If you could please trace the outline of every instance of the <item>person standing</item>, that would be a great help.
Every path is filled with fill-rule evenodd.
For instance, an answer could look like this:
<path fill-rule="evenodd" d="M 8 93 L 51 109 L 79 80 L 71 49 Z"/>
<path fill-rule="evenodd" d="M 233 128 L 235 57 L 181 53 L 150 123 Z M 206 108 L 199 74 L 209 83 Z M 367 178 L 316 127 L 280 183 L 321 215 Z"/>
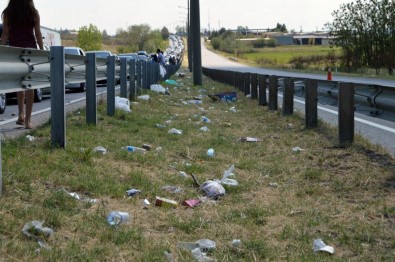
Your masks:
<path fill-rule="evenodd" d="M 42 35 L 40 29 L 40 18 L 38 10 L 35 7 L 33 0 L 9 0 L 7 7 L 2 11 L 3 29 L 1 37 L 1 45 L 5 45 L 9 40 L 9 45 L 14 47 L 29 48 L 37 49 L 37 45 L 42 51 L 43 45 Z M 32 129 L 31 117 L 34 99 L 34 89 L 17 92 L 18 108 L 19 112 L 16 124 L 23 125 L 28 129 Z M 26 101 L 26 110 L 24 110 L 25 99 Z"/>

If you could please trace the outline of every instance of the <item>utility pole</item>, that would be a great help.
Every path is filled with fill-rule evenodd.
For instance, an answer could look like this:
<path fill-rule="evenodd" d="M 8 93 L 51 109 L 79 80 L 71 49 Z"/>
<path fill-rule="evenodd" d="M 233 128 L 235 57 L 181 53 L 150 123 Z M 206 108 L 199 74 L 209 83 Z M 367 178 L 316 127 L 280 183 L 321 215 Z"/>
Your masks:
<path fill-rule="evenodd" d="M 187 37 L 188 55 L 188 63 L 189 71 L 192 72 L 192 62 L 193 64 L 192 51 L 191 29 L 190 16 L 190 0 L 187 0 L 187 7 L 188 11 L 187 18 Z"/>
<path fill-rule="evenodd" d="M 192 39 L 192 43 L 193 55 L 192 53 L 193 67 L 192 69 L 193 73 L 193 77 L 194 85 L 202 85 L 202 65 L 201 50 L 200 27 L 200 7 L 199 0 L 189 0 L 193 2 L 191 2 L 191 25 Z"/>

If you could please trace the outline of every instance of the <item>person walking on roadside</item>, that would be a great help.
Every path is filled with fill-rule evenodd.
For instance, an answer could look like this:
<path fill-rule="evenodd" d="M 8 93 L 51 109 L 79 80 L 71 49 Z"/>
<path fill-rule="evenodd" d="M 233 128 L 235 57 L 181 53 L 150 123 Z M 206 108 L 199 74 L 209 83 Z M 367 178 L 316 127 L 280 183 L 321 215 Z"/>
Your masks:
<path fill-rule="evenodd" d="M 14 47 L 29 48 L 37 49 L 37 45 L 42 51 L 43 45 L 42 35 L 40 29 L 40 18 L 38 10 L 35 7 L 33 0 L 9 0 L 7 7 L 2 11 L 3 29 L 1 37 L 1 45 L 6 45 L 7 41 L 9 41 L 9 45 Z M 29 90 L 17 92 L 18 108 L 19 112 L 16 124 L 23 125 L 28 129 L 32 129 L 33 127 L 31 123 L 31 117 L 34 99 L 34 89 L 29 89 Z M 25 99 L 26 101 L 26 112 L 24 109 Z"/>

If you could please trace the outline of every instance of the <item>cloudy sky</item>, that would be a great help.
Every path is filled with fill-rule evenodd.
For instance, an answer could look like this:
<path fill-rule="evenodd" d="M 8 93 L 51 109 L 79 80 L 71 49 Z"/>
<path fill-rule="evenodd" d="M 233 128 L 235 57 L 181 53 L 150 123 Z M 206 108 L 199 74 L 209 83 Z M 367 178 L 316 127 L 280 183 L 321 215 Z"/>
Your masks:
<path fill-rule="evenodd" d="M 77 29 L 91 23 L 95 25 L 101 30 L 106 30 L 110 34 L 114 34 L 118 28 L 126 29 L 130 25 L 147 23 L 154 29 L 166 27 L 173 31 L 177 25 L 184 25 L 187 17 L 187 0 L 144 0 L 140 1 L 134 0 L 34 0 L 35 4 L 41 15 L 41 25 L 57 29 Z M 209 28 L 217 30 L 221 27 L 232 29 L 242 26 L 252 29 L 257 28 L 273 28 L 278 23 L 285 24 L 289 30 L 308 32 L 322 29 L 325 23 L 332 20 L 332 11 L 339 9 L 340 5 L 352 1 L 349 0 L 233 0 L 200 0 L 201 28 Z M 0 0 L 0 10 L 4 9 L 8 3 L 8 0 Z"/>

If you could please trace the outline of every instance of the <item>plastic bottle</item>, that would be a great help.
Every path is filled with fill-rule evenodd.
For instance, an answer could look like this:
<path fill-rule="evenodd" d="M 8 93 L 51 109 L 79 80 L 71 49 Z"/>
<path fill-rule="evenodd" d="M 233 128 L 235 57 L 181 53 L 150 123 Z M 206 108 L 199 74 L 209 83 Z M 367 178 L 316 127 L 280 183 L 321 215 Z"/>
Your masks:
<path fill-rule="evenodd" d="M 129 214 L 127 212 L 113 211 L 107 216 L 107 222 L 111 225 L 117 225 L 129 222 L 130 218 Z"/>
<path fill-rule="evenodd" d="M 214 157 L 215 156 L 215 152 L 213 148 L 209 148 L 211 149 L 208 149 L 207 154 L 208 157 Z"/>
<path fill-rule="evenodd" d="M 132 146 L 126 146 L 121 148 L 124 150 L 127 150 L 129 152 L 139 152 L 143 153 L 146 152 L 146 149 Z"/>

